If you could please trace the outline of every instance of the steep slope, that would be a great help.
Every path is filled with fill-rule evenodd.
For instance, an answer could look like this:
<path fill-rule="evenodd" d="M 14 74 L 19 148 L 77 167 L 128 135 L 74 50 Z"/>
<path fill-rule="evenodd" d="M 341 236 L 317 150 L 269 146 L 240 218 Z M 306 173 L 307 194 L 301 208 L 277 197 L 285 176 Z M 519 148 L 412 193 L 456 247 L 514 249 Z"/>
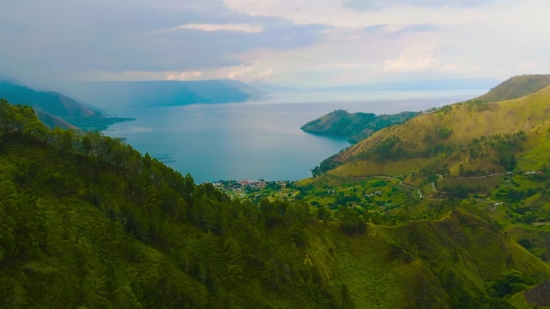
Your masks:
<path fill-rule="evenodd" d="M 550 75 L 524 75 L 513 77 L 503 82 L 496 87 L 492 89 L 486 94 L 475 99 L 489 102 L 494 102 L 514 99 L 529 95 L 539 91 L 550 85 Z"/>
<path fill-rule="evenodd" d="M 0 131 L 4 133 L 0 148 L 0 307 L 13 308 L 182 308 L 509 308 L 501 293 L 494 296 L 487 286 L 498 288 L 512 274 L 527 284 L 537 284 L 550 278 L 550 267 L 504 235 L 497 225 L 489 223 L 455 204 L 443 209 L 445 213 L 439 220 L 420 220 L 394 226 L 368 224 L 360 229 L 366 232 L 352 233 L 344 228 L 348 218 L 358 218 L 359 214 L 344 207 L 340 216 L 322 224 L 309 205 L 299 202 L 261 200 L 258 206 L 246 201 L 232 200 L 209 184 L 195 185 L 191 175 L 183 176 L 147 155 L 143 156 L 129 146 L 98 133 L 91 133 L 81 136 L 58 130 L 48 133 L 25 108 L 11 107 L 18 117 L 9 117 L 0 112 Z"/>
<path fill-rule="evenodd" d="M 170 81 L 104 82 L 91 82 L 70 84 L 70 88 L 71 92 L 86 101 L 104 108 L 109 107 L 127 107 L 132 106 L 136 107 L 147 106 L 177 106 L 191 104 L 210 104 L 221 103 L 242 102 L 254 95 L 260 95 L 261 91 L 238 81 L 224 80 L 207 80 L 203 81 Z"/>
<path fill-rule="evenodd" d="M 309 122 L 300 128 L 304 131 L 313 134 L 339 136 L 348 137 L 351 143 L 355 143 L 372 135 L 373 133 L 391 125 L 404 122 L 419 114 L 415 112 L 404 112 L 393 115 L 377 115 L 370 113 L 349 113 L 344 110 L 337 110 L 335 111 Z"/>
<path fill-rule="evenodd" d="M 3 98 L 14 104 L 22 104 L 31 106 L 36 109 L 41 110 L 54 116 L 64 119 L 87 117 L 96 117 L 100 116 L 100 113 L 83 105 L 72 99 L 61 94 L 54 92 L 36 91 L 32 89 L 6 81 L 0 81 L 0 98 Z"/>
<path fill-rule="evenodd" d="M 344 165 L 330 172 L 341 176 L 361 175 L 377 173 L 398 175 L 427 168 L 424 172 L 458 175 L 468 170 L 478 171 L 478 174 L 509 169 L 515 167 L 514 155 L 524 155 L 528 158 L 529 152 L 545 145 L 540 143 L 540 139 L 545 139 L 547 130 L 550 124 L 550 86 L 536 93 L 519 99 L 492 103 L 472 101 L 446 106 L 436 111 L 418 116 L 403 124 L 384 129 L 333 158 L 332 162 Z M 550 157 L 539 149 L 536 159 L 532 159 L 528 167 L 540 169 Z M 505 164 L 507 160 L 514 164 Z"/>
<path fill-rule="evenodd" d="M 103 117 L 100 112 L 60 93 L 48 91 L 37 91 L 10 81 L 0 80 L 0 99 L 4 99 L 8 101 L 12 104 L 19 104 L 32 106 L 41 120 L 50 127 L 73 128 L 77 127 L 86 130 L 104 130 L 110 125 L 118 122 L 134 120 L 130 118 L 110 117 Z"/>
<path fill-rule="evenodd" d="M 36 114 L 40 121 L 46 125 L 50 128 L 58 127 L 64 129 L 78 129 L 75 126 L 57 117 L 51 115 L 51 114 L 44 112 L 40 110 L 35 110 Z"/>
<path fill-rule="evenodd" d="M 225 80 L 221 80 L 221 82 L 227 85 L 245 93 L 251 96 L 260 96 L 266 94 L 266 92 L 261 90 L 257 88 L 252 85 L 247 84 L 238 80 L 229 79 Z"/>

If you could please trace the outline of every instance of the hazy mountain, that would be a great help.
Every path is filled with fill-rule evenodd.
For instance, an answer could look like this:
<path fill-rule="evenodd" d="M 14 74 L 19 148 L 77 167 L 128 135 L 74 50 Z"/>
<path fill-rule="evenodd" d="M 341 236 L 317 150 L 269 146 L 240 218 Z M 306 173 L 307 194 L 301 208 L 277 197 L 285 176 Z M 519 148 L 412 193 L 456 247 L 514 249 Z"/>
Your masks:
<path fill-rule="evenodd" d="M 50 91 L 38 91 L 19 84 L 12 80 L 0 80 L 0 98 L 5 99 L 11 104 L 19 104 L 32 106 L 40 120 L 50 127 L 60 127 L 65 129 L 72 128 L 80 128 L 86 130 L 104 130 L 110 125 L 118 122 L 134 120 L 130 118 L 108 117 L 104 117 L 99 109 L 94 106 L 87 104 L 83 104 L 61 93 Z"/>
<path fill-rule="evenodd" d="M 68 85 L 69 90 L 80 98 L 95 105 L 106 108 L 115 106 L 119 107 L 140 106 L 146 107 L 159 106 L 175 106 L 193 104 L 210 104 L 221 103 L 242 102 L 253 96 L 264 93 L 239 81 L 231 80 L 205 80 L 203 81 L 134 81 L 130 82 L 122 81 L 109 81 L 76 83 Z"/>
<path fill-rule="evenodd" d="M 400 91 L 423 90 L 448 90 L 471 89 L 489 89 L 497 85 L 501 81 L 494 79 L 450 79 L 448 80 L 418 81 L 404 82 L 387 82 L 363 84 L 320 88 L 319 91 Z"/>
<path fill-rule="evenodd" d="M 36 109 L 64 119 L 87 117 L 97 117 L 101 115 L 101 113 L 82 104 L 60 93 L 48 91 L 37 91 L 27 87 L 17 84 L 12 81 L 0 80 L 0 98 L 4 98 L 13 104 L 22 104 L 31 106 Z"/>
<path fill-rule="evenodd" d="M 296 92 L 301 91 L 300 89 L 293 87 L 278 86 L 260 81 L 254 81 L 248 84 L 267 93 L 277 93 L 292 92 Z"/>

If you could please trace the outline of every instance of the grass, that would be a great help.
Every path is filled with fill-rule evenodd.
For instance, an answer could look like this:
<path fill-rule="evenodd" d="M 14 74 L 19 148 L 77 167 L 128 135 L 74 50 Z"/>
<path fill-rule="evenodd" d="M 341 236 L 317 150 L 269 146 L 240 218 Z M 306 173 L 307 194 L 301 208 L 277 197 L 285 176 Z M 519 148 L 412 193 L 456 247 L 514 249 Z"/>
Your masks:
<path fill-rule="evenodd" d="M 497 153 L 489 153 L 489 157 L 474 159 L 469 157 L 469 152 L 461 151 L 455 151 L 446 156 L 390 161 L 381 164 L 367 159 L 360 159 L 362 154 L 377 146 L 383 141 L 393 136 L 399 137 L 405 148 L 420 151 L 435 143 L 450 144 L 465 148 L 473 139 L 495 135 L 513 133 L 523 130 L 526 134 L 527 140 L 524 144 L 524 149 L 517 152 L 518 162 L 518 170 L 540 170 L 550 159 L 550 130 L 550 86 L 532 94 L 518 99 L 491 103 L 461 103 L 452 105 L 436 112 L 420 115 L 401 125 L 389 127 L 377 132 L 370 137 L 351 147 L 334 159 L 345 164 L 329 172 L 333 175 L 352 177 L 377 174 L 400 175 L 412 172 L 433 163 L 440 167 L 447 166 L 453 176 L 458 175 L 459 165 L 463 164 L 466 169 L 487 171 L 494 169 L 498 171 L 503 169 L 498 163 Z M 442 127 L 453 132 L 444 141 L 437 136 Z"/>
<path fill-rule="evenodd" d="M 489 102 L 494 102 L 519 98 L 539 91 L 550 85 L 550 75 L 525 75 L 523 76 L 516 76 L 505 81 L 493 89 L 488 93 L 477 98 L 477 99 Z"/>

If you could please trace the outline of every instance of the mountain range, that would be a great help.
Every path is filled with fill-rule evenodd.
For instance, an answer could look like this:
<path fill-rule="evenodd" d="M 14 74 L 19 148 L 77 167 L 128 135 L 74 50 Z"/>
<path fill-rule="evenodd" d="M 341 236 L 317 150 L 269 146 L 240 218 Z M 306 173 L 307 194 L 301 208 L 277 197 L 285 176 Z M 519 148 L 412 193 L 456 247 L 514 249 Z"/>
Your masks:
<path fill-rule="evenodd" d="M 212 104 L 244 102 L 251 97 L 266 94 L 264 92 L 237 80 L 206 80 L 204 81 L 146 81 L 126 82 L 122 81 L 110 82 L 109 81 L 72 83 L 64 86 L 74 95 L 86 101 L 105 109 L 124 107 L 143 107 L 176 106 L 192 104 Z"/>

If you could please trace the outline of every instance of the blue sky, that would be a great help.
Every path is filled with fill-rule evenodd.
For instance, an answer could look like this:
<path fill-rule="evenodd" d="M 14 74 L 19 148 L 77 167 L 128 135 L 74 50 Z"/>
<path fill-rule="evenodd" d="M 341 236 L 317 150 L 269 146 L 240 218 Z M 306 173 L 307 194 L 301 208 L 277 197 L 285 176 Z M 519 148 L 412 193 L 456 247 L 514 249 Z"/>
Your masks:
<path fill-rule="evenodd" d="M 284 85 L 316 87 L 386 81 L 483 77 L 503 79 L 517 74 L 550 72 L 550 2 L 545 0 L 327 0 L 107 0 L 84 1 L 64 0 L 19 0 L 0 2 L 0 74 L 26 80 L 42 81 L 81 80 L 134 80 L 171 79 L 180 80 L 234 78 L 246 81 L 259 80 Z"/>

